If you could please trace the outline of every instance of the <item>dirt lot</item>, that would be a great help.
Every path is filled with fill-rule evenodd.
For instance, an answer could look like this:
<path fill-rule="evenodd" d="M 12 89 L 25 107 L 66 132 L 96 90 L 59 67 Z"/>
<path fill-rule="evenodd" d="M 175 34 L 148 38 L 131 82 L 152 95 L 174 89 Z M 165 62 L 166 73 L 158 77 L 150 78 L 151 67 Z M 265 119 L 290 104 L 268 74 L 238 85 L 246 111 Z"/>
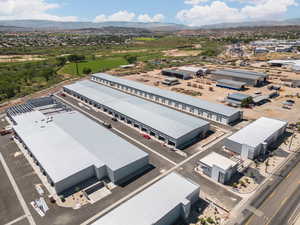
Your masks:
<path fill-rule="evenodd" d="M 260 106 L 257 106 L 252 109 L 243 109 L 245 118 L 250 119 L 256 119 L 262 116 L 271 117 L 286 120 L 290 122 L 296 122 L 300 120 L 300 99 L 292 96 L 300 92 L 300 88 L 292 88 L 284 86 L 285 82 L 280 79 L 300 79 L 300 74 L 284 71 L 279 74 L 273 70 L 268 73 L 270 75 L 272 84 L 282 86 L 279 97 L 272 99 L 271 101 Z M 181 84 L 171 87 L 159 84 L 158 87 L 163 89 L 175 91 L 191 95 L 198 98 L 218 103 L 225 104 L 224 99 L 228 94 L 238 92 L 238 91 L 216 87 L 216 83 L 206 78 L 196 78 L 188 81 L 180 80 Z M 155 70 L 144 74 L 126 76 L 124 78 L 141 82 L 148 85 L 157 86 L 156 81 L 163 81 L 166 77 L 160 74 L 160 70 Z M 240 92 L 249 95 L 254 95 L 257 91 L 264 95 L 269 94 L 273 91 L 268 90 L 267 86 L 258 88 L 249 86 L 247 90 Z M 282 103 L 288 99 L 293 99 L 295 103 L 291 110 L 282 108 Z M 211 68 L 217 68 L 214 66 L 207 66 Z M 263 71 L 259 69 L 258 71 Z"/>
<path fill-rule="evenodd" d="M 46 59 L 38 55 L 1 55 L 0 58 L 0 62 L 16 62 L 33 61 L 39 61 L 44 60 Z"/>
<path fill-rule="evenodd" d="M 171 50 L 163 51 L 163 52 L 165 56 L 178 57 L 192 56 L 196 56 L 200 54 L 202 52 L 198 50 L 188 50 L 190 51 L 183 50 L 173 49 Z"/>

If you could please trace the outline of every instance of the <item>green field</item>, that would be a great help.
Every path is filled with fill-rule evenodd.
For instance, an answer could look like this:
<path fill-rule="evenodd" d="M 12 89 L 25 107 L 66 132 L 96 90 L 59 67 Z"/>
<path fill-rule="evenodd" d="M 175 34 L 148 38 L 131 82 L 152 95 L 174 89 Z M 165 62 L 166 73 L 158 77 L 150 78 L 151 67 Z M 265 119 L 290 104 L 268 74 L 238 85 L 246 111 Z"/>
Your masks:
<path fill-rule="evenodd" d="M 78 63 L 79 76 L 83 74 L 83 69 L 85 68 L 89 68 L 91 69 L 93 73 L 102 72 L 106 71 L 107 70 L 119 67 L 121 65 L 125 65 L 129 63 L 123 58 L 121 57 L 114 57 L 112 58 L 105 58 L 87 61 L 82 62 Z M 76 63 L 70 63 L 66 65 L 58 72 L 61 74 L 66 74 L 77 75 L 76 67 Z"/>
<path fill-rule="evenodd" d="M 134 40 L 139 41 L 152 41 L 156 40 L 156 38 L 148 37 L 137 37 L 139 38 L 135 38 Z"/>

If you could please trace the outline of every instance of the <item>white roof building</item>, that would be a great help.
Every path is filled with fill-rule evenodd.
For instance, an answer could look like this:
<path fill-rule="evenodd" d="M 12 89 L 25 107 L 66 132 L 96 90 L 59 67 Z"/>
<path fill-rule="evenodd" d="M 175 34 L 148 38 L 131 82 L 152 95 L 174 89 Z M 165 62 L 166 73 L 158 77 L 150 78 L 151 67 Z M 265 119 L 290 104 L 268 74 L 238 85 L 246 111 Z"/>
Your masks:
<path fill-rule="evenodd" d="M 112 182 L 117 182 L 125 178 L 148 164 L 148 154 L 142 151 L 133 145 L 127 142 L 82 114 L 75 111 L 58 113 L 48 116 L 45 115 L 39 111 L 35 110 L 11 116 L 16 123 L 13 128 L 18 136 L 37 161 L 55 187 L 57 192 L 59 193 L 89 178 L 94 177 L 100 179 L 106 176 L 110 178 Z"/>
<path fill-rule="evenodd" d="M 265 153 L 268 146 L 279 138 L 279 136 L 283 134 L 287 126 L 287 122 L 271 118 L 261 117 L 261 118 L 243 128 L 231 136 L 226 139 L 224 144 L 226 148 L 235 152 L 242 155 L 242 158 L 248 158 L 252 159 L 260 154 Z"/>
<path fill-rule="evenodd" d="M 212 153 L 206 156 L 199 161 L 202 163 L 203 163 L 208 166 L 212 167 L 216 166 L 220 168 L 225 171 L 226 171 L 231 168 L 236 166 L 237 164 L 238 163 L 234 161 L 219 154 L 214 152 L 212 152 Z"/>
<path fill-rule="evenodd" d="M 171 174 L 163 178 L 157 182 L 118 207 L 93 223 L 93 225 L 170 225 L 176 221 L 181 216 L 188 217 L 191 205 L 194 202 L 199 198 L 200 187 L 188 180 L 175 173 L 171 173 Z"/>

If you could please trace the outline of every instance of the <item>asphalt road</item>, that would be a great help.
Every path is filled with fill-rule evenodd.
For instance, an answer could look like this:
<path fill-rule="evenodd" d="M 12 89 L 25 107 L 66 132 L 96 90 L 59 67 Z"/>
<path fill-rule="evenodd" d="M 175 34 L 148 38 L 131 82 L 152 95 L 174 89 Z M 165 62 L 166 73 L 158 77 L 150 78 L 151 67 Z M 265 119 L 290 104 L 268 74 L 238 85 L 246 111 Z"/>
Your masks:
<path fill-rule="evenodd" d="M 285 167 L 278 173 L 272 176 L 271 181 L 255 198 L 247 209 L 243 211 L 245 214 L 249 214 L 246 220 L 239 224 L 250 225 L 291 225 L 295 216 L 295 212 L 299 209 L 300 197 L 300 162 L 300 155 L 296 154 L 290 163 Z"/>

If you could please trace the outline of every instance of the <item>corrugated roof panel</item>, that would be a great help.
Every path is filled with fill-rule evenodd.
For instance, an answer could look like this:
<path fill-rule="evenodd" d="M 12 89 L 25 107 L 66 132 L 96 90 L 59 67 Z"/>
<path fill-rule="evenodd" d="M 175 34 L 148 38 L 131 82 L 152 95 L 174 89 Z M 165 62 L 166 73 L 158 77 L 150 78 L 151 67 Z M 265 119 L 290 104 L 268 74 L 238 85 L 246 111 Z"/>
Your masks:
<path fill-rule="evenodd" d="M 240 111 L 231 107 L 225 106 L 224 105 L 202 100 L 198 98 L 193 97 L 178 93 L 151 86 L 147 85 L 141 83 L 112 76 L 107 74 L 100 73 L 98 74 L 94 74 L 93 76 L 101 78 L 124 85 L 140 90 L 146 92 L 158 95 L 170 99 L 203 109 L 208 111 L 217 113 L 224 116 L 229 117 L 233 116 L 240 112 Z"/>
<path fill-rule="evenodd" d="M 97 102 L 125 115 L 130 118 L 134 119 L 175 139 L 179 138 L 198 128 L 205 126 L 210 123 L 201 119 L 185 114 L 146 100 L 121 92 L 114 89 L 85 80 L 64 87 Z"/>

